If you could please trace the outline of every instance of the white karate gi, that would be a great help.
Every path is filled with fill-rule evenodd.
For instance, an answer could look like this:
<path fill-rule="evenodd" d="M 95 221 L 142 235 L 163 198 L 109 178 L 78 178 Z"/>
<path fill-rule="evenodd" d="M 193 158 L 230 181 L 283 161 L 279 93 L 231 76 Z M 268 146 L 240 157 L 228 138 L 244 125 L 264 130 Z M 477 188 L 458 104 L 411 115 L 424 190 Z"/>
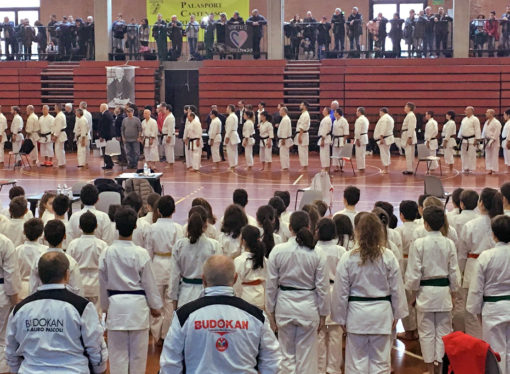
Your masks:
<path fill-rule="evenodd" d="M 273 124 L 268 121 L 264 122 L 260 123 L 259 128 L 260 142 L 259 147 L 259 151 L 260 161 L 270 163 L 272 162 L 272 146 L 268 147 L 269 138 L 272 142 L 274 138 Z"/>
<path fill-rule="evenodd" d="M 83 109 L 83 117 L 85 117 L 87 121 L 89 130 L 89 135 L 88 133 L 89 139 L 92 139 L 92 132 L 93 122 L 91 113 L 86 109 Z"/>
<path fill-rule="evenodd" d="M 437 138 L 438 134 L 438 123 L 432 118 L 427 121 L 425 126 L 424 139 L 428 144 L 429 156 L 436 156 L 436 152 L 438 148 L 438 142 Z M 438 167 L 438 162 L 433 160 L 430 164 L 430 169 L 433 170 Z"/>
<path fill-rule="evenodd" d="M 52 135 L 54 123 L 55 118 L 49 114 L 45 116 L 43 115 L 39 117 L 40 134 L 39 141 L 40 145 L 41 157 L 50 157 L 50 158 L 54 157 L 53 143 L 51 135 Z"/>
<path fill-rule="evenodd" d="M 455 139 L 456 137 L 457 130 L 455 121 L 449 119 L 443 126 L 442 133 L 443 141 L 444 157 L 446 165 L 452 165 L 454 162 L 454 148 L 457 144 Z"/>
<path fill-rule="evenodd" d="M 452 321 L 451 312 L 453 307 L 450 292 L 457 292 L 461 282 L 458 276 L 458 264 L 455 245 L 450 239 L 446 238 L 438 231 L 431 231 L 423 238 L 418 239 L 411 245 L 408 264 L 405 276 L 406 290 L 417 292 L 416 299 L 416 304 L 418 324 L 418 331 L 423 358 L 425 363 L 441 362 L 445 353 L 442 337 L 452 332 Z M 423 285 L 420 282 L 435 280 L 441 279 L 445 282 L 443 286 Z"/>
<path fill-rule="evenodd" d="M 349 135 L 349 125 L 346 119 L 342 116 L 334 121 L 332 129 L 332 156 L 339 157 L 342 149 Z M 333 161 L 333 165 L 339 167 L 341 161 L 336 159 Z"/>
<path fill-rule="evenodd" d="M 228 138 L 228 143 L 226 148 L 227 152 L 227 156 L 230 168 L 235 168 L 238 164 L 238 145 L 240 142 L 238 131 L 238 125 L 239 121 L 235 113 L 231 113 L 226 119 L 225 128 L 225 143 Z"/>
<path fill-rule="evenodd" d="M 385 249 L 380 257 L 373 262 L 369 261 L 361 266 L 359 253 L 356 249 L 343 255 L 337 267 L 334 285 L 331 300 L 331 316 L 332 320 L 346 327 L 347 331 L 345 373 L 388 373 L 390 369 L 390 359 L 392 328 L 392 321 L 406 317 L 408 313 L 403 281 L 398 262 L 396 258 L 390 250 Z M 391 296 L 391 300 L 349 301 L 349 296 L 370 298 L 385 297 Z"/>
<path fill-rule="evenodd" d="M 359 140 L 359 147 L 357 144 L 355 147 L 356 160 L 357 170 L 365 170 L 365 163 L 366 147 L 368 143 L 368 137 L 369 121 L 363 114 L 356 119 L 354 126 L 354 141 Z"/>
<path fill-rule="evenodd" d="M 255 144 L 255 140 L 254 136 L 255 134 L 255 130 L 254 125 L 252 120 L 248 119 L 248 120 L 244 122 L 242 129 L 243 143 L 245 150 L 245 157 L 247 166 L 249 167 L 253 166 L 253 145 Z"/>
<path fill-rule="evenodd" d="M 37 241 L 29 241 L 27 240 L 21 245 L 16 248 L 16 252 L 21 280 L 21 287 L 18 296 L 22 299 L 26 298 L 29 294 L 29 283 L 32 267 L 36 260 L 37 260 L 47 251 L 48 247 L 45 245 L 41 244 Z"/>
<path fill-rule="evenodd" d="M 15 114 L 13 117 L 10 128 L 11 134 L 12 149 L 13 153 L 19 153 L 24 138 L 22 133 L 23 127 L 23 120 L 19 114 Z M 14 161 L 18 161 L 21 159 L 19 158 Z"/>
<path fill-rule="evenodd" d="M 476 170 L 476 153 L 477 147 L 473 146 L 475 141 L 481 138 L 481 134 L 480 123 L 479 119 L 475 115 L 470 117 L 465 117 L 462 119 L 460 128 L 458 134 L 458 138 L 462 139 L 461 151 L 462 171 L 466 171 L 468 170 L 472 171 Z"/>
<path fill-rule="evenodd" d="M 142 122 L 142 135 L 144 139 L 144 150 L 145 160 L 148 162 L 159 162 L 158 133 L 158 126 L 156 121 L 151 117 L 148 121 L 144 119 Z"/>
<path fill-rule="evenodd" d="M 220 150 L 220 146 L 222 138 L 221 133 L 222 124 L 220 119 L 216 117 L 211 121 L 208 134 L 209 136 L 209 144 L 211 147 L 211 151 L 212 161 L 216 163 L 221 161 Z"/>
<path fill-rule="evenodd" d="M 416 129 L 417 120 L 414 112 L 410 111 L 412 112 L 407 113 L 402 125 L 401 132 L 401 147 L 405 149 L 406 167 L 406 171 L 414 173 L 413 164 L 414 159 L 415 155 L 415 146 L 417 142 Z M 408 143 L 411 138 L 411 144 Z"/>
<path fill-rule="evenodd" d="M 78 166 L 83 166 L 87 164 L 87 152 L 90 140 L 89 137 L 89 131 L 87 119 L 83 116 L 76 119 L 74 131 L 77 141 L 77 158 Z M 85 143 L 86 144 L 82 145 L 82 139 L 85 139 Z"/>
<path fill-rule="evenodd" d="M 505 165 L 510 166 L 510 149 L 507 149 L 507 145 L 510 140 L 508 138 L 510 134 L 510 120 L 505 123 L 505 124 L 502 131 L 502 144 L 501 144 L 503 149 L 504 161 Z"/>
<path fill-rule="evenodd" d="M 37 115 L 35 113 L 31 113 L 28 117 L 26 123 L 26 127 L 25 129 L 27 134 L 27 138 L 33 141 L 34 149 L 30 152 L 29 156 L 31 160 L 37 163 L 39 161 L 38 157 L 38 153 L 37 142 L 39 138 L 39 134 L 40 128 Z"/>
<path fill-rule="evenodd" d="M 326 316 L 330 313 L 329 286 L 328 272 L 325 257 L 319 255 L 316 251 L 299 245 L 293 236 L 287 243 L 280 244 L 274 247 L 269 256 L 268 263 L 268 277 L 266 283 L 266 311 L 274 315 L 278 329 L 278 336 L 283 356 L 280 373 L 316 373 L 318 369 L 318 348 L 317 329 L 320 316 Z M 282 287 L 292 287 L 300 290 L 282 290 Z"/>
<path fill-rule="evenodd" d="M 289 148 L 293 145 L 292 134 L 292 128 L 291 121 L 288 115 L 285 115 L 281 120 L 277 131 L 277 135 L 279 142 L 279 146 L 280 150 L 279 152 L 281 168 L 288 170 L 290 166 L 289 153 Z"/>
<path fill-rule="evenodd" d="M 305 110 L 305 111 L 301 113 L 296 125 L 296 135 L 294 140 L 294 144 L 298 145 L 298 151 L 300 163 L 301 167 L 308 167 L 309 139 L 310 121 L 310 117 L 309 112 Z M 303 133 L 301 137 L 302 140 L 300 144 L 298 140 L 301 129 Z"/>
<path fill-rule="evenodd" d="M 155 223 L 147 227 L 145 238 L 145 246 L 152 260 L 152 266 L 156 280 L 156 284 L 163 302 L 163 312 L 161 317 L 150 317 L 151 327 L 151 332 L 156 342 L 165 338 L 170 326 L 173 311 L 172 302 L 167 296 L 170 277 L 172 251 L 177 241 L 183 237 L 182 227 L 174 222 L 171 218 L 159 218 Z"/>
<path fill-rule="evenodd" d="M 55 155 L 57 160 L 58 166 L 65 166 L 66 164 L 65 150 L 64 145 L 67 140 L 67 136 L 66 131 L 67 124 L 65 115 L 63 112 L 59 112 L 55 117 L 53 124 L 52 131 L 52 135 L 56 138 L 55 143 Z"/>
<path fill-rule="evenodd" d="M 6 131 L 8 127 L 7 121 L 5 116 L 1 112 L 0 115 L 0 137 L 1 135 L 0 144 L 0 163 L 4 163 L 4 147 L 5 143 L 7 140 L 7 136 Z"/>
<path fill-rule="evenodd" d="M 170 277 L 168 289 L 168 298 L 173 301 L 177 300 L 179 307 L 200 297 L 203 290 L 203 284 L 201 283 L 202 275 L 202 267 L 209 257 L 220 253 L 220 247 L 217 241 L 202 235 L 195 244 L 191 244 L 188 238 L 179 239 L 174 247 L 171 259 L 171 264 Z"/>
<path fill-rule="evenodd" d="M 499 364 L 502 373 L 507 373 L 510 369 L 510 300 L 488 301 L 483 298 L 489 296 L 506 296 L 510 295 L 510 246 L 508 243 L 498 242 L 495 247 L 482 253 L 475 264 L 475 268 L 467 299 L 466 309 L 474 315 L 482 315 L 482 322 L 483 340 L 487 342 L 495 352 L 499 353 L 501 357 Z"/>
<path fill-rule="evenodd" d="M 201 165 L 201 159 L 203 146 L 202 131 L 202 127 L 198 117 L 195 117 L 193 121 L 190 123 L 189 128 L 188 134 L 189 138 L 188 149 L 189 147 L 189 153 L 191 157 L 191 165 L 194 170 L 199 170 Z"/>
<path fill-rule="evenodd" d="M 21 245 L 26 239 L 24 233 L 24 224 L 26 221 L 26 217 L 16 218 L 10 218 L 2 228 L 2 232 L 7 238 L 11 240 L 15 247 Z"/>
<path fill-rule="evenodd" d="M 321 121 L 319 126 L 318 135 L 319 137 L 317 146 L 318 145 L 320 149 L 320 160 L 322 168 L 329 168 L 331 161 L 330 157 L 331 149 L 331 137 L 332 125 L 330 116 L 326 115 Z M 324 144 L 321 143 L 324 142 Z"/>
<path fill-rule="evenodd" d="M 394 130 L 394 120 L 389 114 L 385 113 L 384 115 L 380 117 L 376 124 L 374 131 L 374 139 L 377 143 L 379 147 L 381 161 L 384 167 L 391 165 L 390 152 L 390 148 L 394 141 L 393 128 Z M 380 138 L 382 135 L 384 138 L 381 142 Z"/>
<path fill-rule="evenodd" d="M 482 133 L 482 137 L 485 141 L 485 156 L 486 170 L 495 172 L 499 171 L 499 159 L 500 141 L 500 137 L 502 126 L 499 120 L 493 118 L 490 122 L 486 120 Z"/>
<path fill-rule="evenodd" d="M 95 215 L 97 220 L 97 228 L 94 233 L 96 237 L 104 241 L 108 244 L 112 244 L 115 233 L 114 226 L 113 228 L 108 214 L 98 210 L 93 206 L 84 206 L 80 211 L 73 213 L 69 221 L 68 230 L 66 225 L 66 234 L 68 242 L 69 242 L 73 239 L 80 237 L 82 233 L 79 225 L 79 221 L 82 214 L 89 211 Z"/>
<path fill-rule="evenodd" d="M 225 233 L 221 232 L 218 237 L 218 241 L 221 249 L 221 253 L 226 256 L 233 258 L 235 258 L 240 255 L 243 249 L 241 243 L 241 235 L 234 239 L 232 236 Z"/>
<path fill-rule="evenodd" d="M 165 118 L 163 123 L 162 130 L 162 134 L 163 136 L 162 141 L 164 146 L 166 162 L 172 165 L 175 161 L 174 148 L 175 150 L 175 118 L 173 113 L 169 113 Z M 167 141 L 169 137 L 171 141 Z"/>
<path fill-rule="evenodd" d="M 450 218 L 449 216 L 449 224 L 454 227 L 457 233 L 461 235 L 463 227 L 466 223 L 476 218 L 480 217 L 480 215 L 474 210 L 464 210 L 458 214 L 457 215 Z"/>
<path fill-rule="evenodd" d="M 183 135 L 183 139 L 184 145 L 185 154 L 186 168 L 188 169 L 192 167 L 191 158 L 191 154 L 190 150 L 188 146 L 186 146 L 186 143 L 189 139 L 189 129 L 190 123 L 188 119 L 186 118 Z"/>
<path fill-rule="evenodd" d="M 238 275 L 237 281 L 234 285 L 234 289 L 237 297 L 239 297 L 263 310 L 265 306 L 265 284 L 267 277 L 267 260 L 264 256 L 263 263 L 263 268 L 253 269 L 252 253 L 246 251 L 242 253 L 234 259 L 235 268 Z"/>
<path fill-rule="evenodd" d="M 344 209 L 339 211 L 333 214 L 335 215 L 332 216 L 340 215 L 340 214 L 348 216 L 350 218 L 352 225 L 353 229 L 355 225 L 354 222 L 355 217 L 358 213 L 359 212 L 355 210 L 351 210 L 344 208 Z"/>
<path fill-rule="evenodd" d="M 343 337 L 343 329 L 328 316 L 326 320 L 326 326 L 318 333 L 319 354 L 318 365 L 319 369 L 319 373 L 340 374 L 342 370 L 343 357 L 342 353 Z M 315 249 L 320 255 L 325 257 L 328 269 L 329 275 L 330 291 L 332 291 L 334 283 L 337 265 L 342 255 L 346 253 L 346 249 L 344 247 L 337 245 L 337 239 L 330 241 L 318 241 L 316 245 Z"/>

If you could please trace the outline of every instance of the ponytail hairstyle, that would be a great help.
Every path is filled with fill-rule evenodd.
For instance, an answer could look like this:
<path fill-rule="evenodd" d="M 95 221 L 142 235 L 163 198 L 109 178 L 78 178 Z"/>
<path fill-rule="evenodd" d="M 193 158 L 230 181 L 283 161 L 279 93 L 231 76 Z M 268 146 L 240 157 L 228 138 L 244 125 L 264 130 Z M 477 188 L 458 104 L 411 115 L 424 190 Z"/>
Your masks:
<path fill-rule="evenodd" d="M 310 218 L 308 214 L 304 211 L 297 211 L 291 214 L 290 221 L 290 228 L 292 232 L 296 234 L 296 241 L 298 245 L 306 247 L 312 250 L 315 248 L 314 238 L 313 234 L 310 230 Z"/>
<path fill-rule="evenodd" d="M 273 207 L 274 208 L 276 213 L 276 217 L 274 226 L 275 228 L 275 232 L 279 232 L 280 230 L 280 218 L 282 213 L 285 212 L 286 208 L 284 201 L 279 197 L 277 196 L 273 196 L 269 201 L 269 205 Z"/>
<path fill-rule="evenodd" d="M 206 199 L 202 198 L 198 197 L 200 198 L 195 198 L 192 202 L 192 207 L 197 206 L 201 206 L 207 211 L 208 215 L 208 223 L 214 226 L 216 222 L 216 218 L 213 213 L 212 208 L 210 204 Z"/>
<path fill-rule="evenodd" d="M 262 240 L 266 248 L 266 257 L 268 257 L 271 251 L 275 245 L 274 237 L 273 235 L 275 231 L 274 222 L 276 218 L 276 213 L 273 207 L 269 205 L 265 205 L 258 208 L 256 215 L 257 223 L 262 226 L 264 232 Z"/>
<path fill-rule="evenodd" d="M 333 221 L 335 225 L 336 229 L 336 233 L 338 240 L 338 245 L 340 245 L 347 249 L 350 242 L 354 240 L 354 230 L 351 219 L 346 215 L 342 214 L 338 214 L 333 217 Z M 346 236 L 349 238 L 346 240 Z"/>
<path fill-rule="evenodd" d="M 315 233 L 317 224 L 320 218 L 320 214 L 316 206 L 312 204 L 307 204 L 302 207 L 302 211 L 308 213 L 310 222 L 310 229 L 312 233 Z"/>
<path fill-rule="evenodd" d="M 365 213 L 361 215 L 359 214 L 355 217 L 360 217 L 355 228 L 355 235 L 357 242 L 357 247 L 351 252 L 359 252 L 361 260 L 361 266 L 370 261 L 375 261 L 382 255 L 385 241 L 385 234 L 386 230 L 383 226 L 379 217 L 372 213 Z M 383 213 L 387 216 L 386 212 Z"/>
<path fill-rule="evenodd" d="M 188 215 L 187 236 L 189 239 L 191 244 L 195 244 L 199 240 L 200 236 L 204 233 L 207 223 L 207 212 L 202 206 L 196 206 L 191 208 Z"/>
<path fill-rule="evenodd" d="M 256 226 L 246 225 L 242 230 L 241 237 L 244 241 L 248 250 L 253 256 L 251 257 L 253 262 L 253 271 L 264 267 L 264 257 L 266 252 L 266 248 L 263 242 L 260 237 L 260 231 Z"/>
<path fill-rule="evenodd" d="M 483 189 L 480 195 L 480 202 L 487 212 L 488 215 L 491 219 L 495 217 L 504 213 L 503 207 L 502 196 L 500 192 L 495 189 L 487 187 Z"/>
<path fill-rule="evenodd" d="M 388 213 L 383 209 L 378 207 L 377 207 L 372 210 L 372 214 L 373 214 L 379 219 L 382 224 L 383 228 L 383 236 L 385 245 L 388 245 L 388 235 L 387 230 L 390 220 Z"/>
<path fill-rule="evenodd" d="M 425 208 L 433 206 L 438 207 L 444 210 L 444 208 L 443 204 L 440 199 L 434 196 L 428 196 L 423 202 L 423 206 L 424 210 Z M 449 223 L 446 215 L 445 213 L 444 222 L 444 223 L 440 230 L 439 230 L 444 237 L 447 237 L 449 233 Z"/>
<path fill-rule="evenodd" d="M 239 237 L 241 233 L 241 229 L 246 226 L 248 222 L 247 217 L 242 207 L 236 204 L 232 204 L 226 208 L 221 229 L 221 233 L 222 232 L 230 236 L 235 239 Z"/>

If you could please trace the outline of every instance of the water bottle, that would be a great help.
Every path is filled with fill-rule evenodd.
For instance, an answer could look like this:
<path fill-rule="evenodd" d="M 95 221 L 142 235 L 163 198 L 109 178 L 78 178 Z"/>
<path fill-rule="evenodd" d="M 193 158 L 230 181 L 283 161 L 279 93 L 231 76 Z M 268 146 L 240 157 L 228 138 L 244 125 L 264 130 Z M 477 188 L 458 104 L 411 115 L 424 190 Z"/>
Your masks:
<path fill-rule="evenodd" d="M 147 163 L 144 163 L 143 173 L 145 176 L 149 175 L 149 169 Z"/>
<path fill-rule="evenodd" d="M 59 183 L 57 186 L 57 195 L 61 194 L 61 186 Z"/>

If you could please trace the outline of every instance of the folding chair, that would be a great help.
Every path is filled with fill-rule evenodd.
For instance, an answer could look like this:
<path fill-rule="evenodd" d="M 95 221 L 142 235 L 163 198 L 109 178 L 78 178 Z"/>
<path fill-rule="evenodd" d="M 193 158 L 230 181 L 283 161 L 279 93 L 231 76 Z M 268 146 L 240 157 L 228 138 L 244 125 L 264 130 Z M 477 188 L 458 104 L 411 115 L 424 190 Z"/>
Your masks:
<path fill-rule="evenodd" d="M 15 180 L 0 180 L 0 192 L 4 186 L 13 185 L 11 186 L 16 186 L 17 181 Z"/>
<path fill-rule="evenodd" d="M 323 199 L 323 195 L 321 191 L 313 190 L 310 189 L 305 191 L 304 190 L 301 200 L 299 204 L 299 210 L 301 210 L 305 205 L 313 203 L 316 200 L 321 200 Z"/>
<path fill-rule="evenodd" d="M 323 171 L 322 171 L 313 176 L 312 183 L 309 187 L 297 189 L 296 194 L 294 211 L 297 207 L 298 194 L 302 191 L 303 195 L 302 202 L 306 196 L 303 196 L 309 192 L 319 192 L 313 195 L 314 199 L 305 203 L 304 204 L 300 203 L 300 207 L 316 200 L 322 200 L 328 205 L 331 213 L 332 197 L 332 191 L 333 187 L 328 173 Z M 307 196 L 312 196 L 312 194 L 308 194 Z"/>
<path fill-rule="evenodd" d="M 341 148 L 340 155 L 338 156 L 331 156 L 331 159 L 338 160 L 340 165 L 340 170 L 343 174 L 344 163 L 349 161 L 354 175 L 356 175 L 355 170 L 353 166 L 352 160 L 352 156 L 354 143 L 345 143 L 343 147 Z"/>
<path fill-rule="evenodd" d="M 446 207 L 450 198 L 451 194 L 444 191 L 444 188 L 440 179 L 434 176 L 425 176 L 424 183 L 424 194 L 431 195 L 429 196 L 434 196 L 442 200 L 446 200 L 444 206 Z"/>
<path fill-rule="evenodd" d="M 25 163 L 30 168 L 32 168 L 28 156 L 28 154 L 21 152 L 13 153 L 15 152 L 11 151 L 9 153 L 8 164 L 8 168 L 10 168 L 11 161 L 11 157 L 14 156 L 14 159 L 13 170 L 15 170 L 17 166 L 17 162 L 16 161 L 18 156 L 21 162 L 20 168 L 25 168 Z M 22 158 L 24 157 L 25 159 Z"/>
<path fill-rule="evenodd" d="M 113 139 L 106 142 L 105 150 L 105 154 L 111 157 L 119 157 L 122 153 L 120 142 L 116 139 Z M 122 171 L 124 167 L 119 161 L 118 163 L 121 167 L 121 171 Z"/>
<path fill-rule="evenodd" d="M 415 169 L 415 173 L 413 174 L 417 175 L 417 172 L 420 162 L 425 162 L 427 167 L 427 176 L 430 172 L 430 167 L 432 163 L 432 162 L 437 161 L 439 165 L 440 170 L 440 174 L 442 177 L 442 171 L 441 158 L 436 156 L 430 156 L 430 153 L 428 147 L 424 144 L 419 144 L 417 145 L 418 155 L 418 162 Z"/>
<path fill-rule="evenodd" d="M 108 213 L 110 205 L 120 205 L 121 203 L 121 197 L 120 193 L 111 191 L 105 191 L 100 193 L 98 197 L 98 201 L 95 206 L 97 210 L 107 213 Z"/>

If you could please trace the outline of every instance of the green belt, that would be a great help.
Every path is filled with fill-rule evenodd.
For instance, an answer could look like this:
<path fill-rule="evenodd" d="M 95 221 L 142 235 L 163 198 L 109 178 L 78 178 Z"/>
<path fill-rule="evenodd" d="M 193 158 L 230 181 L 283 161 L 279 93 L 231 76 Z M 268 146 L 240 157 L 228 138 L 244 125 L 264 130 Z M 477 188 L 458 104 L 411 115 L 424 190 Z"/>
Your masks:
<path fill-rule="evenodd" d="M 483 296 L 483 301 L 486 302 L 496 302 L 506 300 L 510 300 L 510 295 L 504 295 L 500 296 Z"/>
<path fill-rule="evenodd" d="M 375 297 L 367 297 L 353 296 L 349 296 L 348 299 L 349 302 L 354 301 L 368 302 L 369 301 L 387 301 L 391 302 L 391 295 L 387 295 L 389 296 Z"/>
<path fill-rule="evenodd" d="M 182 277 L 182 281 L 183 283 L 192 284 L 196 284 L 200 285 L 204 282 L 203 281 L 202 279 L 193 279 Z"/>
<path fill-rule="evenodd" d="M 280 285 L 279 288 L 283 291 L 314 291 L 316 289 L 315 287 L 311 289 L 303 289 L 299 288 L 291 287 Z"/>
<path fill-rule="evenodd" d="M 450 283 L 448 278 L 434 278 L 436 279 L 432 279 L 422 280 L 420 282 L 420 286 L 428 286 L 443 287 L 447 287 L 451 284 Z"/>

